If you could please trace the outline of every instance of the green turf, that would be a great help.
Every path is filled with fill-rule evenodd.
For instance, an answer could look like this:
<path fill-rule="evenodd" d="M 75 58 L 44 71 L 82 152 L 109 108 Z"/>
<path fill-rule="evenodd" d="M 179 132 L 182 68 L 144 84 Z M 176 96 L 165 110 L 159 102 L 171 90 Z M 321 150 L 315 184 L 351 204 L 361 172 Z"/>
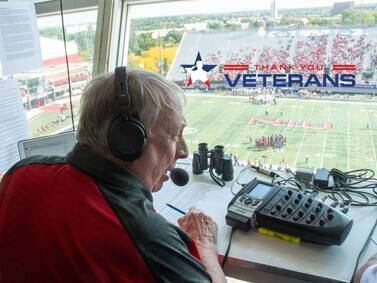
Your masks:
<path fill-rule="evenodd" d="M 56 122 L 58 117 L 60 113 L 59 111 L 55 112 L 50 112 L 46 111 L 42 112 L 28 120 L 28 124 L 30 132 L 32 137 L 38 137 L 52 134 L 64 131 L 72 127 L 72 120 L 71 116 L 67 116 L 63 122 L 59 123 Z M 75 109 L 78 109 L 80 105 L 78 100 L 73 102 L 73 104 Z M 42 131 L 42 126 L 45 126 L 49 124 L 49 128 Z M 78 116 L 74 115 L 75 124 L 77 124 Z"/>
<path fill-rule="evenodd" d="M 188 96 L 185 111 L 189 128 L 198 129 L 194 133 L 185 132 L 185 137 L 191 153 L 197 149 L 198 142 L 207 142 L 211 148 L 218 144 L 224 145 L 226 153 L 237 154 L 240 160 L 255 162 L 259 160 L 268 164 L 278 164 L 284 159 L 290 167 L 305 165 L 306 156 L 308 156 L 308 165 L 314 167 L 338 168 L 342 170 L 365 168 L 377 169 L 377 103 L 346 102 L 293 99 L 278 99 L 277 105 L 257 105 L 250 103 L 247 97 L 220 97 L 212 95 L 204 95 L 202 96 Z M 287 137 L 287 144 L 280 153 L 273 149 L 259 150 L 255 148 L 255 138 L 274 134 L 281 134 Z M 254 126 L 247 123 L 251 116 L 260 116 L 272 119 L 280 118 L 280 111 L 285 122 L 278 127 L 257 122 Z M 333 128 L 328 130 L 322 130 L 306 129 L 302 127 L 302 121 L 310 121 L 313 126 L 322 127 L 324 122 L 331 121 Z M 288 128 L 287 123 L 290 118 L 296 120 L 300 126 L 293 128 Z M 254 139 L 251 145 L 249 139 L 250 135 Z M 269 113 L 268 117 L 264 114 L 267 109 Z M 369 129 L 366 128 L 369 122 Z"/>
<path fill-rule="evenodd" d="M 31 118 L 28 122 L 32 137 L 37 137 L 52 134 L 57 132 L 62 131 L 67 127 L 72 125 L 72 122 L 71 117 L 67 117 L 62 123 L 55 123 L 56 119 L 57 119 L 58 113 L 48 112 L 43 112 L 41 113 L 35 117 Z M 49 124 L 50 126 L 49 128 L 42 132 L 38 131 L 38 129 L 42 130 L 42 125 L 46 125 Z M 77 119 L 76 116 L 75 119 Z"/>

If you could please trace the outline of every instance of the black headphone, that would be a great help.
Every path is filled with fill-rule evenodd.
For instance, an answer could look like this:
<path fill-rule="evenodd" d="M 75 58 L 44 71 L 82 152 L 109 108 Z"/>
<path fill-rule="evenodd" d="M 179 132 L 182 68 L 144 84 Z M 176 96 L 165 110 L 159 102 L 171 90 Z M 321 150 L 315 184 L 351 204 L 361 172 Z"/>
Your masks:
<path fill-rule="evenodd" d="M 131 114 L 130 109 L 131 101 L 131 97 L 128 92 L 128 78 L 126 68 L 122 66 L 115 69 L 115 91 L 118 96 L 119 93 L 119 102 L 120 110 L 118 114 L 111 122 L 107 135 L 108 144 L 111 152 L 117 158 L 127 161 L 132 161 L 137 159 L 141 155 L 146 144 L 147 138 L 146 131 L 144 125 L 137 116 Z"/>

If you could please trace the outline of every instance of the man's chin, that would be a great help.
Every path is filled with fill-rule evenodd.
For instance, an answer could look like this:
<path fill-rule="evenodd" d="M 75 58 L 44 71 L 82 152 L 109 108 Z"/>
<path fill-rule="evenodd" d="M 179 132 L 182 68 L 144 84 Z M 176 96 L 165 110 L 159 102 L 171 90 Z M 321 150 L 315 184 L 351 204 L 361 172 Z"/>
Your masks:
<path fill-rule="evenodd" d="M 163 182 L 159 183 L 157 185 L 153 187 L 152 192 L 153 193 L 157 192 L 161 190 L 163 185 Z"/>
<path fill-rule="evenodd" d="M 152 192 L 156 192 L 160 191 L 164 183 L 165 182 L 169 180 L 169 176 L 166 174 L 164 174 L 160 179 L 158 183 L 153 187 Z"/>

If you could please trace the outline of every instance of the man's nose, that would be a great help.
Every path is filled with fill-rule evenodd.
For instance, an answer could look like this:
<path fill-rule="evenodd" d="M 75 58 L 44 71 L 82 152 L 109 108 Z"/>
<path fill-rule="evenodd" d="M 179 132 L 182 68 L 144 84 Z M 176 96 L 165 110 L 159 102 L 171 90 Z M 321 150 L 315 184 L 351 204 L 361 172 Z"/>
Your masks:
<path fill-rule="evenodd" d="M 179 144 L 177 148 L 177 155 L 176 153 L 177 159 L 182 159 L 187 158 L 189 153 L 187 145 L 184 139 L 182 137 L 182 139 Z"/>

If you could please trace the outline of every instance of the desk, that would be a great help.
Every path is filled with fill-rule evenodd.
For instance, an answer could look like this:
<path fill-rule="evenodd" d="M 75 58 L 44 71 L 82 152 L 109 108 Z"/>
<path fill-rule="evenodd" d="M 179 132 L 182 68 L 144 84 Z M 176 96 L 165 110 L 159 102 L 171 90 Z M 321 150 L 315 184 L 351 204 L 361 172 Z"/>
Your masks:
<path fill-rule="evenodd" d="M 353 218 L 354 223 L 350 233 L 341 246 L 326 246 L 304 242 L 296 244 L 259 234 L 252 230 L 248 232 L 236 231 L 233 236 L 229 257 L 224 270 L 226 275 L 247 281 L 260 282 L 298 283 L 309 282 L 350 282 L 356 261 L 358 255 L 376 219 L 377 208 L 373 207 L 366 208 L 352 207 L 348 214 Z M 190 173 L 190 182 L 184 187 L 178 188 L 168 181 L 159 193 L 154 194 L 154 199 L 156 210 L 163 209 L 166 202 L 172 202 L 187 190 L 192 183 L 202 182 L 212 186 L 214 183 L 208 173 L 196 176 Z M 228 183 L 226 187 L 218 188 L 222 201 L 218 201 L 219 208 L 215 219 L 220 219 L 218 245 L 220 255 L 224 254 L 228 244 L 231 228 L 225 224 L 225 217 L 227 210 L 227 206 L 233 195 L 230 192 L 230 187 L 234 181 Z M 247 183 L 255 177 L 264 180 L 269 179 L 265 176 L 248 169 L 239 178 L 239 183 Z M 361 261 L 362 265 L 372 254 L 377 253 L 377 246 L 372 241 Z M 190 164 L 179 166 L 191 172 Z M 240 186 L 233 183 L 234 192 L 237 192 Z M 242 168 L 235 168 L 235 177 L 236 177 Z M 377 239 L 375 231 L 374 238 Z"/>

